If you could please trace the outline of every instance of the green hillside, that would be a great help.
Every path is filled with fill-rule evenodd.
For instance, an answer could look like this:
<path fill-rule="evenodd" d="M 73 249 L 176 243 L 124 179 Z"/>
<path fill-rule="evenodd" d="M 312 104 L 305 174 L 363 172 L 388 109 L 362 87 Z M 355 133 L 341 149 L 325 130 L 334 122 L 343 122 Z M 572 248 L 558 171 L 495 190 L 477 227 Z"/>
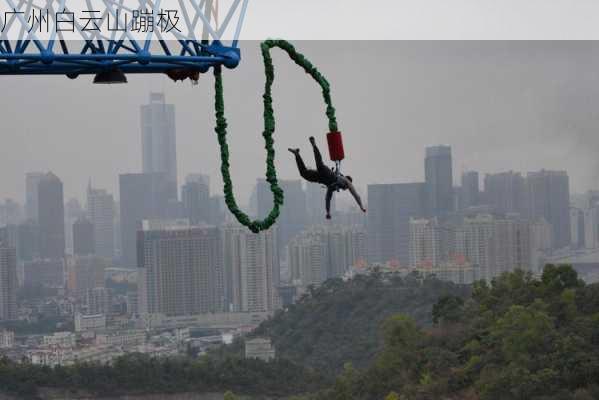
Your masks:
<path fill-rule="evenodd" d="M 437 324 L 432 328 L 420 327 L 413 319 L 404 315 L 396 315 L 384 323 L 385 346 L 372 366 L 364 371 L 357 371 L 350 366 L 340 375 L 332 388 L 313 397 L 322 400 L 360 399 L 417 400 L 440 399 L 483 400 L 588 400 L 599 398 L 599 285 L 585 285 L 570 266 L 549 266 L 545 268 L 542 279 L 538 280 L 520 271 L 504 275 L 488 285 L 481 283 L 474 285 L 472 297 L 464 302 L 462 298 L 444 297 L 433 309 Z"/>
<path fill-rule="evenodd" d="M 269 336 L 273 341 L 279 357 L 316 370 L 320 373 L 332 374 L 341 370 L 344 364 L 349 362 L 356 367 L 361 368 L 368 366 L 374 357 L 382 348 L 382 323 L 388 318 L 399 313 L 409 315 L 421 326 L 428 326 L 432 324 L 431 313 L 433 305 L 441 296 L 450 295 L 464 297 L 470 293 L 469 287 L 456 285 L 434 279 L 419 279 L 414 275 L 403 278 L 393 274 L 374 273 L 370 275 L 360 275 L 351 280 L 345 282 L 340 279 L 329 280 L 320 287 L 312 290 L 296 304 L 285 310 L 279 312 L 271 319 L 260 325 L 255 334 L 261 336 Z"/>

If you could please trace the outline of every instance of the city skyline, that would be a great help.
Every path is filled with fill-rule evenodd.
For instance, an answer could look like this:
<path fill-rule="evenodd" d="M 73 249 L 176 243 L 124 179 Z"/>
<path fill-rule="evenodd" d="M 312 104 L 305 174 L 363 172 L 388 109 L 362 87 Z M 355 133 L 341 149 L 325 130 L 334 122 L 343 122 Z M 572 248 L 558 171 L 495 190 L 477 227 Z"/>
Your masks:
<path fill-rule="evenodd" d="M 347 156 L 343 170 L 355 177 L 359 188 L 364 192 L 367 183 L 413 182 L 423 179 L 416 158 L 422 158 L 426 145 L 449 144 L 454 152 L 454 185 L 464 170 L 477 170 L 481 175 L 513 169 L 524 173 L 541 169 L 568 170 L 574 193 L 597 188 L 593 110 L 596 94 L 587 82 L 595 82 L 592 73 L 599 61 L 594 57 L 593 43 L 491 43 L 484 46 L 477 43 L 376 43 L 369 44 L 301 43 L 326 71 L 338 71 L 333 79 L 341 129 L 345 133 Z M 167 102 L 177 108 L 177 131 L 178 179 L 181 183 L 187 173 L 201 171 L 211 176 L 213 194 L 221 191 L 218 152 L 213 130 L 212 79 L 203 75 L 197 89 L 184 85 L 172 86 L 160 77 L 133 77 L 127 87 L 99 88 L 81 80 L 60 82 L 65 90 L 58 100 L 42 94 L 26 105 L 16 102 L 7 106 L 7 112 L 15 117 L 6 126 L 5 141 L 14 150 L 5 156 L 0 177 L 6 183 L 0 190 L 0 198 L 9 197 L 22 203 L 25 197 L 24 173 L 34 171 L 52 171 L 64 181 L 65 198 L 85 199 L 85 182 L 92 176 L 96 185 L 118 196 L 118 174 L 141 170 L 142 158 L 139 148 L 139 106 L 146 103 L 149 92 L 164 91 Z M 259 96 L 262 79 L 248 80 L 231 73 L 226 75 L 227 101 L 234 178 L 238 195 L 244 200 L 248 198 L 255 180 L 263 175 L 263 152 L 260 143 L 261 107 Z M 314 116 L 320 115 L 313 88 L 292 81 L 276 91 L 278 129 L 275 135 L 279 178 L 298 179 L 285 148 L 289 146 L 307 148 L 306 136 L 313 134 L 324 145 L 324 122 Z M 357 54 L 379 51 L 389 45 L 399 54 L 378 70 L 368 86 L 361 81 Z M 47 102 L 60 100 L 72 111 L 65 124 L 40 110 Z M 260 62 L 252 41 L 242 48 L 247 57 L 245 68 L 260 78 Z M 6 82 L 7 93 L 32 83 L 20 78 Z M 35 86 L 55 85 L 58 78 L 34 78 Z M 293 77 L 291 67 L 282 65 L 276 69 L 283 77 Z M 30 111 L 39 116 L 25 125 L 17 125 Z M 80 107 L 105 99 L 103 108 Z M 116 128 L 106 129 L 106 123 L 116 116 Z M 392 76 L 398 76 L 390 88 L 383 84 Z M 358 100 L 365 96 L 373 100 L 366 104 Z M 36 124 L 48 117 L 43 129 Z M 348 62 L 338 63 L 339 56 Z M 72 168 L 83 164 L 89 168 Z M 395 135 L 382 135 L 391 130 Z"/>

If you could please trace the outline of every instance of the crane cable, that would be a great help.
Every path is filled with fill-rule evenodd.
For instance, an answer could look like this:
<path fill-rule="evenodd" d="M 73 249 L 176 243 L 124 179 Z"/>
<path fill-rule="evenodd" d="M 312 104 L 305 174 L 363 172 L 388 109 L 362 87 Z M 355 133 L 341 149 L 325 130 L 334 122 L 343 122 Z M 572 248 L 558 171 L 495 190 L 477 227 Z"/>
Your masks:
<path fill-rule="evenodd" d="M 286 52 L 290 58 L 317 82 L 322 90 L 322 94 L 326 107 L 326 113 L 330 132 L 337 132 L 338 130 L 335 112 L 331 99 L 329 82 L 304 55 L 296 51 L 295 47 L 288 41 L 278 39 L 276 40 L 267 40 L 261 43 L 261 48 L 265 71 L 266 80 L 263 98 L 264 109 L 263 113 L 264 123 L 264 130 L 262 135 L 264 139 L 266 152 L 266 180 L 270 185 L 270 189 L 273 195 L 273 206 L 267 217 L 262 220 L 253 220 L 238 207 L 234 194 L 233 185 L 230 173 L 229 150 L 227 142 L 227 122 L 224 112 L 224 102 L 222 72 L 220 66 L 214 68 L 215 82 L 215 105 L 216 125 L 215 130 L 220 148 L 221 164 L 221 173 L 223 178 L 225 203 L 229 209 L 239 222 L 255 233 L 269 229 L 276 221 L 280 214 L 280 209 L 284 201 L 284 193 L 278 183 L 275 165 L 275 153 L 273 136 L 275 129 L 275 119 L 272 101 L 272 87 L 275 76 L 274 68 L 270 50 L 276 46 Z"/>

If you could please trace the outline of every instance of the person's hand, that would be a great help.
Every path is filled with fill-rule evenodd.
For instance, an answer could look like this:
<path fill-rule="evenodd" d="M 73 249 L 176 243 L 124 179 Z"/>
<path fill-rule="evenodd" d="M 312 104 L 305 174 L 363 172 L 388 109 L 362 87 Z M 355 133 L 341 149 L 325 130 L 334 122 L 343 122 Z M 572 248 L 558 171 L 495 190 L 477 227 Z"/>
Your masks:
<path fill-rule="evenodd" d="M 366 213 L 367 210 L 365 209 L 367 208 L 361 207 L 362 212 Z"/>
<path fill-rule="evenodd" d="M 329 214 L 327 214 L 326 217 L 327 220 L 330 220 L 331 219 L 331 215 Z"/>

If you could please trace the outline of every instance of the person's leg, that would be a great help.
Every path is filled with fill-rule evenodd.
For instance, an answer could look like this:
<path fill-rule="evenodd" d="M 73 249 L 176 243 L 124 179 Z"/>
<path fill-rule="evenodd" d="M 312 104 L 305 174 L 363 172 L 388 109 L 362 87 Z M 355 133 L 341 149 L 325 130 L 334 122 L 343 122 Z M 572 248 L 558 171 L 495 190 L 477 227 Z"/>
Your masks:
<path fill-rule="evenodd" d="M 335 181 L 335 174 L 329 167 L 324 164 L 322 156 L 316 144 L 314 137 L 310 137 L 310 142 L 313 148 L 316 165 L 317 170 L 320 176 L 320 179 L 323 184 L 328 185 Z"/>
<path fill-rule="evenodd" d="M 324 168 L 328 168 L 324 163 L 322 157 L 322 156 L 316 144 L 314 137 L 310 137 L 310 142 L 313 148 L 314 156 L 316 164 L 316 169 L 319 171 Z"/>
<path fill-rule="evenodd" d="M 290 149 L 288 150 L 294 154 L 299 173 L 302 177 L 308 181 L 312 182 L 316 182 L 318 173 L 314 170 L 310 170 L 306 168 L 304 161 L 299 153 L 299 149 Z"/>

